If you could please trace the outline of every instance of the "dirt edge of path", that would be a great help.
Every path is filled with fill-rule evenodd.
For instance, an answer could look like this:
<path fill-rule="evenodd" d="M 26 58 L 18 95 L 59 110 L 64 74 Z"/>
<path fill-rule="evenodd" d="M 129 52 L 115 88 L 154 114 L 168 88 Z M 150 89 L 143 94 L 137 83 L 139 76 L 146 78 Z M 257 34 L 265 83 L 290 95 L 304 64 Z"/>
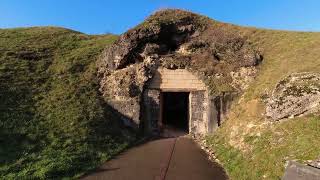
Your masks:
<path fill-rule="evenodd" d="M 220 165 L 221 167 L 225 167 L 224 166 L 221 162 L 216 156 L 213 150 L 210 148 L 205 139 L 205 137 L 201 136 L 195 136 L 189 135 L 185 137 L 187 137 L 193 139 L 200 148 L 207 154 L 208 158 L 208 160 L 214 163 L 216 163 Z M 226 168 L 223 168 L 228 179 L 230 179 L 230 177 L 228 173 L 225 169 Z"/>

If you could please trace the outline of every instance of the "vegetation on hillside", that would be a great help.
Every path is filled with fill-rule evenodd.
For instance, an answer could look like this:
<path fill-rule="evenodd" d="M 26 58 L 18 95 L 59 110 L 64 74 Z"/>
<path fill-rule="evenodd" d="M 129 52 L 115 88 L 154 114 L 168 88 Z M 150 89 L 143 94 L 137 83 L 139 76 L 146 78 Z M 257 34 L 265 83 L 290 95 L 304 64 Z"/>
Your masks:
<path fill-rule="evenodd" d="M 319 131 L 320 127 L 319 116 L 315 114 L 310 116 L 295 118 L 279 122 L 272 122 L 265 117 L 265 98 L 269 96 L 278 82 L 285 77 L 294 72 L 320 72 L 320 33 L 298 32 L 279 31 L 242 27 L 210 20 L 204 17 L 188 12 L 177 10 L 166 10 L 155 13 L 146 21 L 129 31 L 127 35 L 118 43 L 121 51 L 125 45 L 135 45 L 139 42 L 149 42 L 153 30 L 156 33 L 160 32 L 161 27 L 172 24 L 169 29 L 176 24 L 199 28 L 199 34 L 203 43 L 213 42 L 211 47 L 212 53 L 207 56 L 195 56 L 194 66 L 208 77 L 221 73 L 228 74 L 235 69 L 219 68 L 224 65 L 234 64 L 243 61 L 244 57 L 236 53 L 232 56 L 221 56 L 221 52 L 229 52 L 246 47 L 243 41 L 249 46 L 258 48 L 257 52 L 261 52 L 264 61 L 260 64 L 262 57 L 258 57 L 259 61 L 253 63 L 254 65 L 258 64 L 258 75 L 254 81 L 239 99 L 239 101 L 234 103 L 228 118 L 214 135 L 207 137 L 207 142 L 213 149 L 232 179 L 276 179 L 280 179 L 283 175 L 287 160 L 297 160 L 301 162 L 318 158 L 320 149 L 317 145 L 320 140 Z M 220 81 L 205 82 L 213 94 L 218 94 L 217 91 L 232 91 L 232 88 L 228 87 L 231 82 L 230 78 L 224 78 Z M 176 56 L 168 64 L 180 67 L 185 66 Z M 191 39 L 191 34 L 186 40 L 177 44 L 170 50 L 177 51 L 177 47 Z M 168 30 L 163 33 L 160 40 L 173 34 Z M 138 40 L 133 43 L 125 43 L 123 39 Z M 144 46 L 140 47 L 133 53 L 142 52 Z M 110 49 L 111 55 L 116 55 L 115 49 Z M 143 41 L 141 39 L 144 29 L 146 35 Z M 205 55 L 208 49 L 198 54 Z M 138 57 L 136 56 L 123 56 L 125 61 L 127 57 Z M 243 51 L 245 56 L 251 51 Z M 188 59 L 183 55 L 182 60 Z M 131 64 L 136 61 L 127 61 Z M 216 59 L 218 66 L 214 64 Z M 193 30 L 187 33 L 192 34 Z M 189 29 L 185 27 L 179 29 Z M 187 45 L 184 50 L 188 50 Z M 129 50 L 134 50 L 130 46 Z M 190 24 L 188 20 L 192 20 Z M 217 41 L 213 41 L 216 37 Z M 199 44 L 195 44 L 197 48 Z"/>
<path fill-rule="evenodd" d="M 0 176 L 6 179 L 17 179 L 25 177 L 39 179 L 75 178 L 90 170 L 127 147 L 131 140 L 131 133 L 122 129 L 117 118 L 117 114 L 105 104 L 98 92 L 98 82 L 96 74 L 96 59 L 104 47 L 113 42 L 117 37 L 112 35 L 90 36 L 66 29 L 49 27 L 0 30 Z M 195 23 L 202 28 L 209 23 L 220 32 L 239 32 L 255 46 L 260 48 L 263 56 L 263 61 L 259 68 L 259 74 L 237 103 L 234 103 L 228 118 L 214 135 L 207 137 L 207 141 L 229 174 L 231 179 L 281 179 L 287 160 L 296 160 L 302 162 L 320 157 L 320 133 L 320 117 L 316 114 L 303 117 L 299 117 L 279 122 L 271 122 L 265 118 L 265 108 L 264 99 L 269 96 L 276 84 L 284 77 L 294 72 L 320 72 L 320 33 L 276 31 L 241 27 L 210 20 L 202 16 Z M 137 26 L 146 29 L 159 22 L 168 23 L 177 18 L 171 14 L 171 16 L 153 16 L 147 21 Z M 212 89 L 221 87 L 223 83 L 212 82 Z M 213 67 L 205 64 L 207 69 Z"/>
<path fill-rule="evenodd" d="M 34 28 L 24 28 L 0 30 L 0 176 L 4 179 L 19 179 L 26 177 L 34 179 L 53 179 L 65 177 L 74 178 L 95 167 L 124 149 L 130 141 L 129 132 L 119 131 L 115 125 L 117 116 L 101 100 L 98 91 L 98 84 L 96 74 L 96 60 L 103 48 L 114 41 L 117 37 L 112 35 L 90 36 L 77 32 L 61 28 L 51 27 L 36 27 Z"/>
<path fill-rule="evenodd" d="M 272 122 L 265 118 L 265 106 L 264 99 L 269 96 L 279 81 L 288 75 L 294 72 L 320 72 L 320 33 L 279 31 L 248 28 L 230 25 L 224 25 L 226 29 L 231 28 L 237 30 L 247 37 L 252 43 L 261 48 L 264 59 L 259 68 L 259 73 L 256 79 L 240 99 L 239 102 L 234 104 L 228 119 L 223 124 L 221 128 L 214 135 L 207 138 L 207 142 L 212 148 L 232 179 L 280 179 L 283 175 L 287 160 L 295 160 L 304 163 L 308 160 L 312 160 L 317 159 L 320 155 L 320 136 L 319 132 L 320 126 L 320 117 L 316 114 L 304 117 L 299 117 L 279 122 Z"/>

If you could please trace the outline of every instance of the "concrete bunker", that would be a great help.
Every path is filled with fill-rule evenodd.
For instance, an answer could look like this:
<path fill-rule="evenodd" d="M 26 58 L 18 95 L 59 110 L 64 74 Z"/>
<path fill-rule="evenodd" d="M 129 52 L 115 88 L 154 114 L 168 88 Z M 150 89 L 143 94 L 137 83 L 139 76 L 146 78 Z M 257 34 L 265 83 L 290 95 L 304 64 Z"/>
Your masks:
<path fill-rule="evenodd" d="M 141 117 L 143 117 L 144 127 L 145 132 L 157 135 L 161 134 L 166 128 L 171 128 L 191 134 L 206 134 L 211 133 L 218 127 L 221 122 L 222 115 L 225 114 L 230 105 L 230 104 L 226 107 L 227 103 L 223 102 L 223 98 L 216 96 L 210 96 L 204 83 L 193 74 L 185 69 L 178 69 L 172 70 L 161 67 L 156 70 L 156 71 L 152 79 L 147 82 L 144 90 L 143 99 L 143 109 Z"/>
<path fill-rule="evenodd" d="M 176 102 L 170 102 L 174 97 L 169 99 L 169 108 L 164 99 L 171 93 L 188 100 L 180 111 L 188 114 L 186 131 L 192 134 L 207 134 L 213 132 L 223 121 L 233 99 L 243 92 L 256 75 L 256 66 L 262 61 L 262 57 L 258 49 L 236 30 L 231 28 L 227 30 L 219 26 L 203 16 L 180 10 L 165 10 L 157 12 L 149 17 L 141 24 L 123 34 L 111 45 L 104 50 L 98 63 L 98 75 L 101 93 L 107 105 L 123 124 L 136 130 L 143 130 L 147 133 L 160 134 L 164 125 L 177 123 L 166 119 L 166 112 L 170 111 L 170 105 Z"/>

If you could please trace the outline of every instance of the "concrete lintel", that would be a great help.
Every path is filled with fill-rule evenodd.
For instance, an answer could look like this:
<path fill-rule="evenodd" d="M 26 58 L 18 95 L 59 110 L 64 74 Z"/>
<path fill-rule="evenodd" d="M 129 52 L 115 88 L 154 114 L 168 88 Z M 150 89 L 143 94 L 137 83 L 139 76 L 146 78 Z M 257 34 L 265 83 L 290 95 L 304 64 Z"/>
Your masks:
<path fill-rule="evenodd" d="M 186 92 L 201 91 L 205 91 L 205 89 L 196 89 L 182 88 L 161 88 L 160 90 L 163 92 Z"/>

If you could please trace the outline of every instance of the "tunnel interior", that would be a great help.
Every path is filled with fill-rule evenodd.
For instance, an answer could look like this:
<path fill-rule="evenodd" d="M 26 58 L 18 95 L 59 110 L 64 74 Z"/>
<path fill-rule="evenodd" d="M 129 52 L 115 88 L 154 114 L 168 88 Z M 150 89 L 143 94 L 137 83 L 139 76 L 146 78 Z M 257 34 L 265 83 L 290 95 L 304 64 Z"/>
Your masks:
<path fill-rule="evenodd" d="M 176 129 L 180 131 L 184 131 L 184 132 L 188 133 L 189 129 L 189 92 L 163 92 L 162 95 L 163 104 L 162 105 L 162 123 L 164 127 L 168 127 Z"/>

